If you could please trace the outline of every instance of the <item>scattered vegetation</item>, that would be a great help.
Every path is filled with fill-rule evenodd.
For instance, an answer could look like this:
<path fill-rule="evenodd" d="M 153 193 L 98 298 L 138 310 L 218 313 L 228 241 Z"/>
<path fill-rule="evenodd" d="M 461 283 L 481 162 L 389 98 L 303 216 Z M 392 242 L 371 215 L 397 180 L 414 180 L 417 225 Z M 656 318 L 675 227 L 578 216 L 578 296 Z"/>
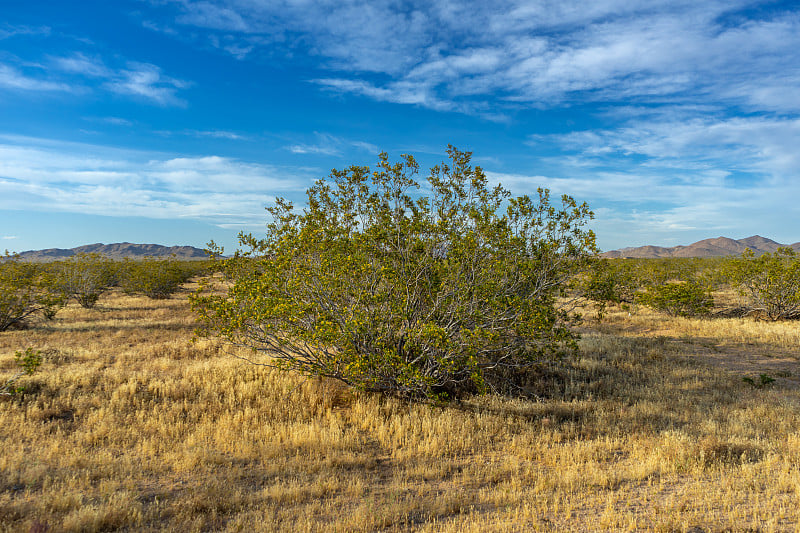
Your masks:
<path fill-rule="evenodd" d="M 181 262 L 171 258 L 164 259 L 149 257 L 142 260 L 125 260 L 120 267 L 120 285 L 124 292 L 131 295 L 141 294 L 153 299 L 166 299 L 179 290 L 182 284 L 202 270 L 203 264 L 199 262 Z"/>
<path fill-rule="evenodd" d="M 301 213 L 279 200 L 265 239 L 241 236 L 252 251 L 209 264 L 157 259 L 116 263 L 90 254 L 43 266 L 6 256 L 0 268 L 0 531 L 237 531 L 270 528 L 277 531 L 800 531 L 800 374 L 796 371 L 800 353 L 800 259 L 791 251 L 729 259 L 606 260 L 590 257 L 594 236 L 582 227 L 592 213 L 566 196 L 558 209 L 542 190 L 537 201 L 489 188 L 481 169 L 471 167 L 469 154 L 450 148 L 451 164 L 431 169 L 428 198 L 416 195 L 416 163 L 410 156 L 393 164 L 383 155 L 376 171 L 354 166 L 309 189 L 309 206 Z M 195 310 L 207 338 L 194 337 Z M 183 287 L 194 293 L 190 300 L 170 297 Z M 595 309 L 597 320 L 578 321 L 579 313 Z M 191 275 L 206 275 L 203 283 L 186 286 Z M 261 352 L 260 365 L 252 365 L 253 349 Z M 37 372 L 58 364 L 58 372 Z"/>
<path fill-rule="evenodd" d="M 15 257 L 7 255 L 0 263 L 0 332 L 13 328 L 23 328 L 26 324 L 26 320 L 37 312 L 42 311 L 47 315 L 53 316 L 57 308 L 63 305 L 63 299 L 60 293 L 52 286 L 40 265 L 24 262 Z"/>
<path fill-rule="evenodd" d="M 762 388 L 771 384 L 775 382 L 775 379 L 763 373 L 759 375 L 758 381 L 750 377 L 742 377 L 743 381 L 757 388 Z"/>
<path fill-rule="evenodd" d="M 750 312 L 757 312 L 771 320 L 777 320 L 793 318 L 800 318 L 800 258 L 791 248 L 781 248 L 773 254 L 769 253 L 756 257 L 751 252 L 729 261 L 726 265 L 725 272 L 732 285 L 743 295 L 749 298 Z"/>
<path fill-rule="evenodd" d="M 73 256 L 65 260 L 53 263 L 49 269 L 54 278 L 52 282 L 55 289 L 63 294 L 64 299 L 74 298 L 81 306 L 88 309 L 94 307 L 102 293 L 106 291 L 117 282 L 117 270 L 114 262 L 106 257 L 99 254 L 84 254 Z"/>
<path fill-rule="evenodd" d="M 32 375 L 42 363 L 42 356 L 41 352 L 29 347 L 24 352 L 20 351 L 15 352 L 14 357 L 16 364 L 19 369 L 15 374 L 5 380 L 5 381 L 0 387 L 0 396 L 12 396 L 25 391 L 25 388 L 18 385 L 18 379 L 26 375 Z"/>
<path fill-rule="evenodd" d="M 630 261 L 613 261 L 601 258 L 594 258 L 586 272 L 578 278 L 577 286 L 581 295 L 593 302 L 598 320 L 602 320 L 605 315 L 607 307 L 611 305 L 620 304 L 630 308 L 637 302 L 638 291 L 642 285 L 640 263 Z"/>
<path fill-rule="evenodd" d="M 0 402 L 0 531 L 211 531 L 271 530 L 280 531 L 795 531 L 800 525 L 800 413 L 800 384 L 796 372 L 800 334 L 794 322 L 673 317 L 644 307 L 631 316 L 619 306 L 609 306 L 602 324 L 586 321 L 576 357 L 538 366 L 526 386 L 536 401 L 490 394 L 436 407 L 354 390 L 328 379 L 309 379 L 242 362 L 214 339 L 192 339 L 194 317 L 185 298 L 154 300 L 113 289 L 101 297 L 103 313 L 71 303 L 51 322 L 0 334 L 0 380 L 20 371 L 14 354 L 34 345 L 42 354 L 41 371 L 24 378 L 25 393 Z M 771 375 L 776 381 L 763 389 L 742 382 L 741 375 Z"/>
<path fill-rule="evenodd" d="M 640 300 L 643 304 L 673 316 L 681 316 L 688 317 L 708 314 L 714 306 L 710 288 L 695 281 L 679 281 L 677 282 L 669 282 L 649 287 L 640 295 Z"/>

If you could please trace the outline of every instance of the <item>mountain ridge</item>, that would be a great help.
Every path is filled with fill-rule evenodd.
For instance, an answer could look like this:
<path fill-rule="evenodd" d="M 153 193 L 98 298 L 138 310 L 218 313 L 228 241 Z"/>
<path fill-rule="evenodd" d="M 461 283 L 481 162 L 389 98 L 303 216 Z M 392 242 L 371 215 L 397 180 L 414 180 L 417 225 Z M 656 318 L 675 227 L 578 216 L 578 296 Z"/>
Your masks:
<path fill-rule="evenodd" d="M 800 253 L 800 241 L 793 244 L 781 244 L 759 235 L 755 235 L 737 240 L 722 236 L 705 239 L 691 244 L 668 247 L 649 245 L 622 248 L 601 253 L 602 258 L 652 258 L 675 257 L 711 257 L 740 255 L 747 250 L 751 250 L 757 255 L 774 252 L 780 247 L 789 247 Z M 45 262 L 62 260 L 81 253 L 97 253 L 116 260 L 127 258 L 138 259 L 146 257 L 169 257 L 173 255 L 180 260 L 199 260 L 208 258 L 204 250 L 191 246 L 167 246 L 156 244 L 141 244 L 126 242 L 107 244 L 99 243 L 88 244 L 66 249 L 58 248 L 25 251 L 18 254 L 21 259 L 34 262 Z"/>
<path fill-rule="evenodd" d="M 81 253 L 97 253 L 115 260 L 128 258 L 135 259 L 141 259 L 145 257 L 169 257 L 173 255 L 180 260 L 199 260 L 207 258 L 204 250 L 191 246 L 167 246 L 156 244 L 140 244 L 124 242 L 108 244 L 101 243 L 87 244 L 68 249 L 56 248 L 24 251 L 18 254 L 21 260 L 36 262 L 46 262 L 62 260 Z"/>
<path fill-rule="evenodd" d="M 599 255 L 608 258 L 652 258 L 675 257 L 713 257 L 739 255 L 750 249 L 756 255 L 775 252 L 779 247 L 789 247 L 800 253 L 800 242 L 792 244 L 781 244 L 759 235 L 754 235 L 749 237 L 737 240 L 723 236 L 701 240 L 689 245 L 681 245 L 670 247 L 665 247 L 650 245 L 624 248 L 605 252 Z"/>

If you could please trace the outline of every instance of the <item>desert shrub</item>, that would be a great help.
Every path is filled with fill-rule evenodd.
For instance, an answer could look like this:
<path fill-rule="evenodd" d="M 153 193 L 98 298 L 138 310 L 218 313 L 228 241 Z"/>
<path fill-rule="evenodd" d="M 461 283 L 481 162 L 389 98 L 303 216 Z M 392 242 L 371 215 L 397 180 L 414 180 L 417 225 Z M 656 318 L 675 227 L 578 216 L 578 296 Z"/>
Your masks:
<path fill-rule="evenodd" d="M 42 305 L 40 310 L 44 318 L 49 321 L 54 320 L 59 310 L 61 310 L 68 302 L 68 297 L 62 292 L 57 289 L 54 289 L 51 283 L 45 279 L 42 285 L 47 288 L 40 293 L 39 302 Z"/>
<path fill-rule="evenodd" d="M 212 273 L 216 266 L 216 262 L 211 260 L 205 259 L 207 260 L 186 260 L 177 262 L 182 273 L 183 283 L 194 277 L 201 276 L 206 276 Z"/>
<path fill-rule="evenodd" d="M 579 278 L 578 285 L 580 293 L 586 298 L 593 302 L 597 313 L 597 317 L 600 321 L 604 317 L 607 306 L 614 304 L 635 304 L 638 291 L 642 283 L 637 273 L 637 264 L 628 259 L 619 259 L 611 260 L 603 258 L 597 258 L 592 260 L 586 273 Z"/>
<path fill-rule="evenodd" d="M 74 298 L 83 308 L 90 308 L 94 307 L 101 294 L 106 291 L 114 284 L 116 277 L 116 269 L 113 261 L 99 254 L 94 253 L 88 254 L 83 253 L 73 256 L 67 259 L 53 264 L 50 269 L 55 287 L 67 298 Z"/>
<path fill-rule="evenodd" d="M 42 360 L 42 355 L 40 351 L 28 347 L 23 353 L 19 351 L 15 352 L 15 361 L 19 370 L 12 376 L 6 379 L 4 383 L 0 386 L 0 396 L 12 396 L 26 390 L 22 387 L 18 386 L 17 382 L 20 377 L 33 374 L 41 364 Z"/>
<path fill-rule="evenodd" d="M 688 317 L 708 314 L 714 304 L 711 291 L 707 286 L 695 281 L 674 282 L 674 281 L 648 287 L 639 297 L 641 303 L 657 310 L 665 312 L 672 316 L 681 316 Z"/>
<path fill-rule="evenodd" d="M 17 257 L 7 256 L 0 263 L 0 331 L 4 331 L 12 327 L 22 326 L 31 315 L 40 311 L 51 312 L 55 315 L 55 310 L 59 305 L 63 305 L 63 300 L 58 292 L 54 290 L 46 280 L 42 267 L 38 265 L 22 261 Z"/>
<path fill-rule="evenodd" d="M 758 380 L 748 376 L 743 377 L 742 381 L 749 384 L 755 388 L 761 389 L 766 387 L 770 385 L 775 382 L 775 379 L 764 373 L 760 373 Z"/>
<path fill-rule="evenodd" d="M 660 286 L 669 282 L 690 280 L 694 278 L 697 271 L 696 262 L 691 258 L 649 258 L 633 260 L 636 277 L 639 289 L 645 289 L 649 287 Z"/>
<path fill-rule="evenodd" d="M 148 257 L 142 260 L 125 260 L 120 270 L 120 286 L 126 294 L 141 294 L 153 299 L 164 299 L 168 298 L 179 289 L 181 284 L 185 282 L 192 274 L 190 270 L 183 267 L 181 263 L 173 258 L 160 258 Z"/>
<path fill-rule="evenodd" d="M 295 211 L 292 204 L 281 199 L 269 210 L 273 217 L 264 240 L 241 234 L 241 244 L 250 249 L 222 262 L 231 283 L 224 297 L 205 290 L 191 298 L 206 332 L 269 354 L 267 364 L 309 375 L 332 377 L 360 389 L 416 397 L 437 397 L 511 386 L 518 374 L 544 358 L 556 357 L 575 348 L 575 336 L 569 328 L 575 318 L 556 302 L 569 279 L 585 266 L 594 245 L 594 234 L 582 228 L 592 215 L 587 207 L 564 195 L 560 209 L 551 205 L 548 191 L 539 189 L 538 201 L 526 196 L 513 198 L 501 187 L 490 188 L 482 169 L 470 165 L 471 154 L 449 147 L 450 164 L 434 167 L 428 178 L 429 196 L 420 195 L 415 158 L 404 154 L 402 162 L 391 163 L 383 153 L 374 172 L 358 166 L 332 171 L 329 180 L 320 180 L 307 191 L 308 202 L 302 214 Z"/>
<path fill-rule="evenodd" d="M 757 312 L 771 320 L 776 320 L 800 317 L 800 258 L 791 248 L 780 248 L 774 253 L 767 253 L 757 257 L 750 251 L 737 258 L 730 259 L 724 267 L 725 273 L 731 285 L 737 289 L 740 294 L 748 298 L 751 312 Z"/>
<path fill-rule="evenodd" d="M 720 274 L 720 258 L 628 258 L 624 259 L 599 259 L 595 261 L 589 273 L 582 279 L 581 286 L 584 296 L 594 302 L 600 319 L 608 304 L 621 304 L 623 308 L 634 311 L 639 303 L 673 314 L 684 315 L 705 314 L 713 303 L 711 296 L 714 289 L 724 280 Z M 686 285 L 681 287 L 672 285 Z"/>

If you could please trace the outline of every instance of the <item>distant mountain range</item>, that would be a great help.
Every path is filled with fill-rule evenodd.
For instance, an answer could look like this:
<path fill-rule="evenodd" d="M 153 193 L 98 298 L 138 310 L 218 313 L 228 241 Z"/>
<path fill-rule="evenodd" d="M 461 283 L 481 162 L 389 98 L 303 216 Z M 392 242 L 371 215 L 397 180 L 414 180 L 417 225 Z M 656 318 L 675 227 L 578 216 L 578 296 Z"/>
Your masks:
<path fill-rule="evenodd" d="M 62 260 L 81 253 L 97 253 L 116 260 L 127 258 L 136 259 L 147 257 L 169 257 L 173 255 L 180 260 L 199 260 L 207 257 L 203 250 L 192 246 L 164 246 L 156 244 L 136 244 L 124 242 L 125 243 L 105 244 L 100 243 L 85 245 L 69 249 L 54 248 L 21 252 L 19 255 L 21 259 L 33 262 L 45 262 Z"/>
<path fill-rule="evenodd" d="M 737 240 L 724 237 L 702 240 L 686 246 L 663 247 L 650 245 L 646 246 L 625 248 L 602 253 L 601 257 L 614 258 L 653 258 L 676 257 L 706 257 L 740 255 L 746 250 L 751 250 L 757 255 L 774 251 L 781 247 L 789 247 L 800 253 L 800 242 L 789 245 L 779 243 L 760 236 L 754 236 Z M 34 262 L 44 262 L 61 260 L 82 253 L 98 253 L 116 260 L 127 258 L 138 259 L 146 257 L 169 257 L 173 255 L 180 260 L 198 260 L 207 258 L 204 250 L 190 246 L 164 246 L 156 244 L 138 244 L 123 242 L 125 243 L 104 244 L 100 243 L 85 245 L 69 249 L 55 248 L 20 252 L 21 259 Z"/>
<path fill-rule="evenodd" d="M 615 250 L 604 253 L 600 255 L 608 258 L 653 258 L 676 257 L 707 257 L 740 255 L 747 250 L 751 250 L 757 255 L 774 252 L 780 247 L 789 247 L 800 253 L 800 242 L 789 245 L 778 243 L 772 240 L 757 235 L 738 240 L 722 237 L 702 240 L 686 246 L 662 247 L 652 245 Z"/>

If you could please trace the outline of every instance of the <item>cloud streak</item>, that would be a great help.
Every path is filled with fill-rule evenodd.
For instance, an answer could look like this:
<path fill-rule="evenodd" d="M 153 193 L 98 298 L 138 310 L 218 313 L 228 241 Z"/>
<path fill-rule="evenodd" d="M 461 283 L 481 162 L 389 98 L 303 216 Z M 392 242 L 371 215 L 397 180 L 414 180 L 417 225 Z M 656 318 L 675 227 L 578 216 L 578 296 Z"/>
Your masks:
<path fill-rule="evenodd" d="M 651 119 L 635 119 L 616 129 L 577 131 L 566 134 L 532 137 L 530 143 L 553 142 L 564 151 L 592 159 L 597 166 L 604 164 L 629 165 L 637 155 L 645 158 L 642 166 L 676 169 L 681 168 L 687 172 L 718 170 L 729 174 L 743 172 L 778 182 L 795 181 L 800 163 L 800 154 L 795 150 L 800 140 L 800 118 L 742 117 L 721 118 L 707 117 L 693 117 L 685 120 Z"/>
<path fill-rule="evenodd" d="M 295 154 L 310 154 L 330 156 L 341 156 L 346 149 L 353 148 L 362 151 L 368 152 L 374 155 L 379 152 L 379 148 L 374 144 L 362 141 L 355 141 L 349 140 L 325 133 L 314 132 L 315 141 L 311 143 L 298 143 L 287 146 L 284 148 Z"/>
<path fill-rule="evenodd" d="M 588 199 L 599 208 L 601 235 L 622 236 L 639 244 L 659 242 L 681 243 L 708 237 L 710 233 L 745 236 L 759 232 L 787 242 L 797 241 L 796 228 L 790 221 L 800 219 L 798 168 L 800 160 L 796 147 L 800 141 L 800 118 L 722 117 L 708 115 L 681 120 L 685 110 L 678 109 L 672 114 L 664 110 L 654 115 L 634 116 L 616 128 L 578 131 L 565 134 L 532 136 L 528 141 L 533 150 L 553 153 L 545 158 L 562 178 L 494 174 L 493 179 L 523 187 L 535 182 L 557 191 Z"/>
<path fill-rule="evenodd" d="M 45 36 L 51 34 L 51 29 L 46 26 L 7 25 L 7 24 L 0 27 L 0 40 L 3 40 L 19 36 Z"/>
<path fill-rule="evenodd" d="M 49 92 L 73 92 L 73 88 L 69 84 L 40 79 L 34 76 L 28 75 L 13 67 L 5 64 L 0 63 L 0 88 L 22 91 Z"/>
<path fill-rule="evenodd" d="M 164 74 L 158 66 L 148 63 L 128 61 L 124 66 L 113 68 L 108 66 L 101 58 L 76 52 L 69 55 L 59 56 L 45 56 L 43 64 L 26 62 L 16 57 L 12 58 L 17 65 L 0 62 L 0 88 L 20 92 L 56 92 L 82 94 L 93 91 L 95 87 L 117 94 L 160 106 L 185 106 L 187 102 L 178 96 L 178 91 L 190 87 L 190 83 Z"/>
<path fill-rule="evenodd" d="M 151 64 L 134 62 L 130 62 L 125 69 L 121 69 L 105 82 L 104 86 L 117 94 L 133 96 L 162 106 L 171 105 L 177 105 L 182 106 L 187 105 L 185 101 L 177 97 L 176 93 L 180 89 L 188 87 L 189 83 L 178 79 L 163 75 L 160 68 Z"/>
<path fill-rule="evenodd" d="M 177 91 L 190 86 L 188 82 L 164 75 L 159 67 L 153 64 L 137 62 L 128 62 L 124 68 L 114 69 L 107 67 L 100 58 L 91 58 L 81 53 L 76 53 L 70 56 L 56 57 L 52 58 L 52 63 L 54 70 L 66 73 L 79 75 L 85 78 L 95 78 L 101 80 L 103 87 L 117 94 L 130 96 L 163 106 L 170 105 L 185 105 L 185 101 L 177 97 Z"/>
<path fill-rule="evenodd" d="M 100 146 L 6 136 L 0 139 L 0 209 L 18 209 L 34 211 L 54 211 L 113 216 L 139 216 L 164 219 L 184 217 L 207 221 L 221 225 L 230 224 L 260 225 L 265 221 L 263 207 L 279 195 L 293 196 L 304 190 L 311 179 L 307 171 L 246 162 L 221 156 L 177 157 L 161 153 L 114 149 Z"/>
<path fill-rule="evenodd" d="M 328 2 L 232 0 L 183 0 L 175 5 L 174 25 L 202 29 L 218 44 L 223 41 L 237 50 L 278 50 L 293 58 L 312 58 L 337 75 L 314 79 L 321 87 L 384 101 L 478 114 L 487 100 L 496 105 L 552 106 L 586 99 L 602 102 L 659 102 L 664 99 L 724 102 L 754 109 L 797 111 L 799 105 L 786 89 L 800 86 L 800 18 L 795 11 L 773 11 L 758 18 L 740 16 L 740 12 L 759 3 L 740 1 L 678 2 L 560 1 L 507 1 L 488 4 L 479 2 L 454 3 L 447 1 L 397 3 L 386 0 Z"/>

